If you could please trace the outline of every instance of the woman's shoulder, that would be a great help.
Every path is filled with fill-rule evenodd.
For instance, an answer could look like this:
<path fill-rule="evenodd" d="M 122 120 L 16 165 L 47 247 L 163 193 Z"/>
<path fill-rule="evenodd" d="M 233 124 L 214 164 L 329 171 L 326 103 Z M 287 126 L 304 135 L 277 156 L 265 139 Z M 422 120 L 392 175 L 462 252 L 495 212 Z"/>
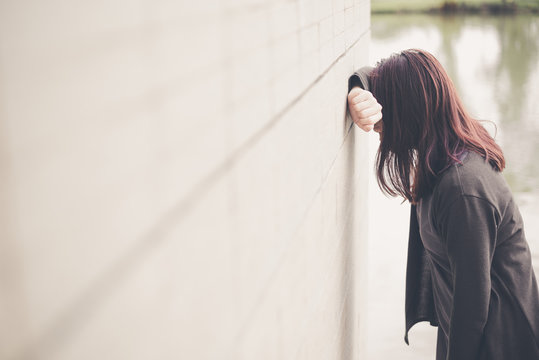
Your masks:
<path fill-rule="evenodd" d="M 498 171 L 481 155 L 472 151 L 468 151 L 463 159 L 458 163 L 453 164 L 440 178 L 433 192 L 433 200 L 437 203 L 446 205 L 451 203 L 462 196 L 479 198 L 491 203 L 496 207 L 501 206 L 512 197 L 510 190 L 502 174 Z"/>

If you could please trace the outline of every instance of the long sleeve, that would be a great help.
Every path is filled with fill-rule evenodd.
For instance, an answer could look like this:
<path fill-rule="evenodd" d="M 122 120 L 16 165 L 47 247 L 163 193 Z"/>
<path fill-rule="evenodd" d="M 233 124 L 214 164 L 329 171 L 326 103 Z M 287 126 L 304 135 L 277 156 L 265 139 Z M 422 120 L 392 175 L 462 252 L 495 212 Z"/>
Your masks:
<path fill-rule="evenodd" d="M 438 222 L 443 240 L 446 246 L 452 276 L 453 294 L 447 349 L 447 360 L 474 360 L 478 359 L 483 330 L 488 317 L 491 286 L 490 272 L 497 234 L 497 225 L 499 217 L 493 205 L 484 199 L 473 196 L 459 195 L 457 199 L 452 202 L 442 213 Z"/>
<path fill-rule="evenodd" d="M 370 66 L 364 66 L 356 71 L 349 77 L 348 82 L 348 93 L 353 87 L 358 86 L 366 90 L 370 90 L 369 77 L 374 68 Z"/>

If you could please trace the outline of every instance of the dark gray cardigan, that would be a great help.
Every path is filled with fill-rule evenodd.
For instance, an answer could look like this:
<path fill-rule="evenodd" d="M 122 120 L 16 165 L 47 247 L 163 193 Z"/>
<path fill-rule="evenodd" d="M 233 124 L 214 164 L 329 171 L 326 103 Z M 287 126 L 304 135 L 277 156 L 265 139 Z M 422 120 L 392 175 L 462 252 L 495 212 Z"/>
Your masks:
<path fill-rule="evenodd" d="M 406 311 L 407 331 L 417 321 L 426 320 L 438 325 L 437 360 L 480 360 L 539 359 L 539 293 L 531 259 L 531 255 L 525 236 L 522 218 L 508 186 L 502 174 L 494 169 L 481 155 L 470 151 L 461 163 L 456 163 L 439 175 L 432 193 L 420 200 L 415 208 L 416 218 L 412 219 L 406 290 Z"/>

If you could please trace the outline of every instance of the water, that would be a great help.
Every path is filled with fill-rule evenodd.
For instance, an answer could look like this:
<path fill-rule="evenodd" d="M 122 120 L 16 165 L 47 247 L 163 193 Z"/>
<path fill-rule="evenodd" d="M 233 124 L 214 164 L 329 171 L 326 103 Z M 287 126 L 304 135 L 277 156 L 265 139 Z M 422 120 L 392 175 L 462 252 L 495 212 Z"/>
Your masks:
<path fill-rule="evenodd" d="M 371 65 L 375 65 L 378 60 L 405 48 L 422 48 L 434 54 L 441 62 L 453 80 L 468 111 L 477 119 L 488 120 L 494 124 L 485 123 L 485 127 L 494 135 L 504 151 L 506 159 L 505 177 L 514 194 L 524 219 L 526 233 L 533 255 L 534 266 L 539 273 L 539 16 L 461 16 L 401 15 L 372 15 Z M 435 328 L 422 324 L 414 328 L 410 334 L 411 346 L 407 347 L 403 342 L 404 320 L 404 286 L 409 207 L 395 199 L 386 199 L 378 190 L 370 194 L 371 211 L 369 255 L 369 307 L 368 360 L 395 359 L 434 359 L 435 337 Z M 373 135 L 371 141 L 371 160 L 377 147 L 377 137 Z"/>

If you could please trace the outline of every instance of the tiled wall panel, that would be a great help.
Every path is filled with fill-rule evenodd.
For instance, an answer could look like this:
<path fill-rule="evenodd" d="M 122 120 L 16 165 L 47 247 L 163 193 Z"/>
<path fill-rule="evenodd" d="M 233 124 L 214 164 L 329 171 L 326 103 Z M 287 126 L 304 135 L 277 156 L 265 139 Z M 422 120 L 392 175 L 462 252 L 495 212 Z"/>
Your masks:
<path fill-rule="evenodd" d="M 246 359 L 360 359 L 363 348 L 367 179 L 366 136 L 355 128 L 346 114 L 347 77 L 368 62 L 369 0 L 137 1 L 114 0 L 105 2 L 7 0 L 0 4 L 0 309 L 0 359 Z"/>

